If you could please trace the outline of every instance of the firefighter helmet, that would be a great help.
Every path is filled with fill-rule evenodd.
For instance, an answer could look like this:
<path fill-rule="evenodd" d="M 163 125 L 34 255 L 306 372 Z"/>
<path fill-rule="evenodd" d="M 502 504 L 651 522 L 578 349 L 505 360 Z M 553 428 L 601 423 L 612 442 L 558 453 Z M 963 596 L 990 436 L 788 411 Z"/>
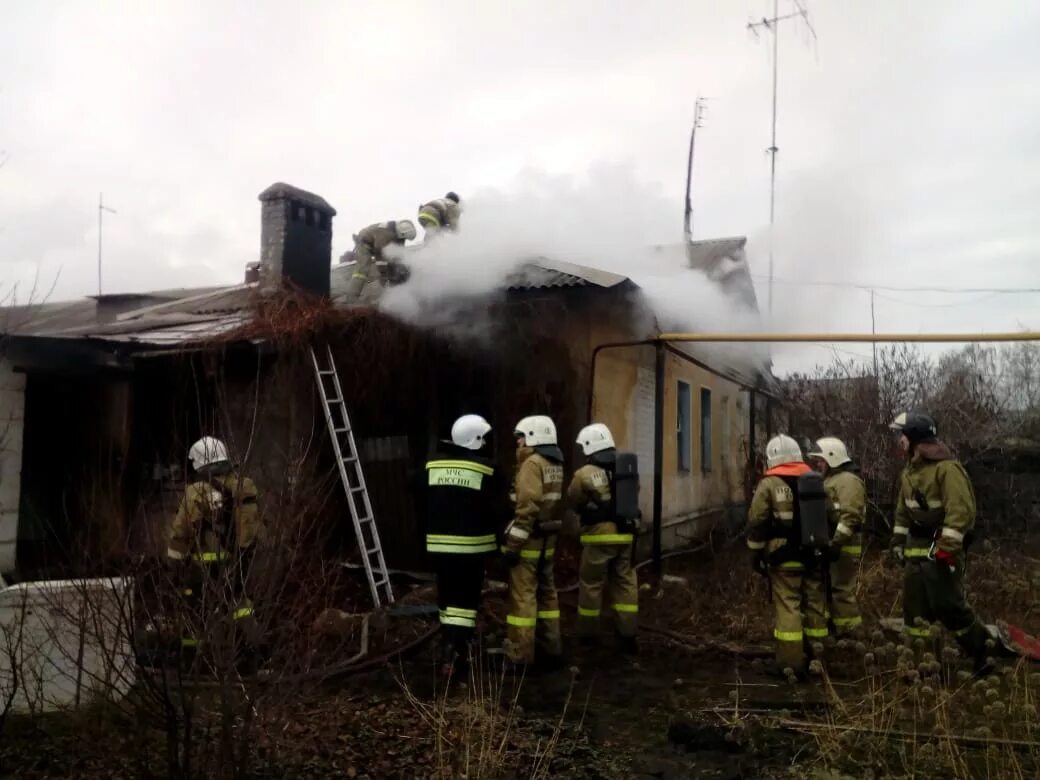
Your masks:
<path fill-rule="evenodd" d="M 471 450 L 480 450 L 484 445 L 487 434 L 492 430 L 491 426 L 482 416 L 474 414 L 460 416 L 454 423 L 451 430 L 451 439 L 454 444 L 460 447 Z"/>
<path fill-rule="evenodd" d="M 898 415 L 890 425 L 890 429 L 904 435 L 913 444 L 935 440 L 937 434 L 937 426 L 935 420 L 927 414 L 919 412 L 905 412 Z"/>
<path fill-rule="evenodd" d="M 825 437 L 816 441 L 815 445 L 811 451 L 807 453 L 807 457 L 823 459 L 831 468 L 836 468 L 851 461 L 845 444 L 839 439 L 835 437 Z"/>
<path fill-rule="evenodd" d="M 767 468 L 771 469 L 780 465 L 793 462 L 802 461 L 802 452 L 796 441 L 789 436 L 781 434 L 773 438 L 768 442 L 766 450 L 767 460 Z"/>
<path fill-rule="evenodd" d="M 413 240 L 417 235 L 415 226 L 411 220 L 405 219 L 401 220 L 397 220 L 395 224 L 395 234 L 397 239 L 401 241 Z"/>
<path fill-rule="evenodd" d="M 615 441 L 608 427 L 601 423 L 593 423 L 582 429 L 578 435 L 576 442 L 581 446 L 583 453 L 587 456 L 608 449 L 615 448 Z"/>
<path fill-rule="evenodd" d="M 537 415 L 524 418 L 517 423 L 513 433 L 517 437 L 524 436 L 526 445 L 532 447 L 557 444 L 557 431 L 553 420 L 547 416 Z"/>
<path fill-rule="evenodd" d="M 229 459 L 227 447 L 221 440 L 208 436 L 204 436 L 193 444 L 189 449 L 188 456 L 195 470 L 224 461 Z"/>

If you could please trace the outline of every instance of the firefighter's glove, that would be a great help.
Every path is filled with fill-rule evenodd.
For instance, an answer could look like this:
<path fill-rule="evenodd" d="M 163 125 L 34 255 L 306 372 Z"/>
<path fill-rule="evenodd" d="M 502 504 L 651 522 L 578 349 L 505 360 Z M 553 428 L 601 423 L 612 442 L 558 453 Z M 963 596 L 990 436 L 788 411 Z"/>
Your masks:
<path fill-rule="evenodd" d="M 753 550 L 751 558 L 752 568 L 754 572 L 764 576 L 768 576 L 768 566 L 765 549 L 759 549 L 757 550 Z"/>
<path fill-rule="evenodd" d="M 889 560 L 897 565 L 901 565 L 905 564 L 905 558 L 904 547 L 901 545 L 895 545 L 890 548 L 889 553 Z"/>
<path fill-rule="evenodd" d="M 503 553 L 503 558 L 508 566 L 511 568 L 518 564 L 521 558 L 520 551 L 512 549 L 506 549 Z"/>
<path fill-rule="evenodd" d="M 940 549 L 935 552 L 934 558 L 937 564 L 945 566 L 953 573 L 956 569 L 956 554 L 946 550 Z"/>

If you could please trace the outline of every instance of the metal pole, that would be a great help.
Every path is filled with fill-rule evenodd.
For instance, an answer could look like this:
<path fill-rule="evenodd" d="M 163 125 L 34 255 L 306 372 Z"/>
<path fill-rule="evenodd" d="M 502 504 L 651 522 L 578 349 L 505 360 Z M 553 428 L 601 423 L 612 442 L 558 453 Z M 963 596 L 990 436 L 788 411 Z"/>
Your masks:
<path fill-rule="evenodd" d="M 688 155 L 688 163 L 684 212 L 684 234 L 687 241 L 692 240 L 692 202 L 691 193 L 696 129 L 701 126 L 703 112 L 704 98 L 698 97 L 695 106 L 695 114 L 691 130 Z"/>
<path fill-rule="evenodd" d="M 99 193 L 98 210 L 98 296 L 102 296 L 102 241 L 103 213 L 106 211 L 113 214 L 117 213 L 114 209 L 104 206 L 103 201 L 103 193 Z"/>
<path fill-rule="evenodd" d="M 775 191 L 777 144 L 776 134 L 777 122 L 777 105 L 779 30 L 779 17 L 778 8 L 779 0 L 774 0 L 774 12 L 772 30 L 774 38 L 772 112 L 771 157 L 770 202 L 770 238 L 768 304 L 768 316 L 771 323 L 773 312 L 774 258 L 775 232 L 774 228 L 775 218 Z"/>
<path fill-rule="evenodd" d="M 666 342 L 707 342 L 730 343 L 755 342 L 768 343 L 807 343 L 812 342 L 857 343 L 888 342 L 952 343 L 1040 341 L 1040 331 L 1020 331 L 1022 332 L 917 334 L 911 333 L 873 334 L 825 333 L 704 333 L 682 332 L 660 333 L 656 340 Z"/>
<path fill-rule="evenodd" d="M 102 243 L 103 199 L 103 193 L 99 193 L 98 212 L 98 296 L 102 296 Z"/>
<path fill-rule="evenodd" d="M 876 292 L 872 287 L 870 294 L 872 334 L 876 335 L 875 301 Z M 879 376 L 878 368 L 877 347 L 877 343 L 876 340 L 873 344 L 873 363 L 875 380 L 877 380 Z"/>

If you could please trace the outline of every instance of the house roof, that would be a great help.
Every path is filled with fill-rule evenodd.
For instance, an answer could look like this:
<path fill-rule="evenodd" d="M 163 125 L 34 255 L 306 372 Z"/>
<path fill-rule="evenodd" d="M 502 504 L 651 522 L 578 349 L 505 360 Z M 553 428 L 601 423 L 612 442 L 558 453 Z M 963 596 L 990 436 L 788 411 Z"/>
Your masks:
<path fill-rule="evenodd" d="M 541 257 L 523 265 L 506 279 L 506 289 L 513 291 L 574 287 L 592 287 L 611 288 L 631 282 L 628 277 L 586 266 Z"/>
<path fill-rule="evenodd" d="M 234 331 L 252 320 L 251 305 L 258 295 L 256 282 L 229 286 L 164 290 L 138 294 L 118 295 L 0 310 L 0 331 L 19 336 L 32 336 L 170 348 L 211 339 Z M 519 266 L 503 283 L 503 289 L 513 292 L 586 288 L 612 289 L 635 285 L 628 277 L 591 267 L 540 257 Z M 688 247 L 689 266 L 702 271 L 728 291 L 755 305 L 754 293 L 743 252 L 744 237 L 691 243 Z M 750 349 L 721 348 L 717 345 L 676 344 L 676 348 L 741 383 L 761 387 L 769 385 L 768 353 Z M 333 302 L 342 306 L 352 263 L 332 266 L 330 284 Z"/>

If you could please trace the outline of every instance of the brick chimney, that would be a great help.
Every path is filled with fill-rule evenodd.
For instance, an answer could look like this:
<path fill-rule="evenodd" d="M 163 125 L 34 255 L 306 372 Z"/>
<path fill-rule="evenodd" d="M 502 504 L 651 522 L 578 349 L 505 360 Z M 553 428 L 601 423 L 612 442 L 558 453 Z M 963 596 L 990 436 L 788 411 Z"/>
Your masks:
<path fill-rule="evenodd" d="M 268 291 L 281 288 L 287 280 L 304 291 L 327 297 L 330 290 L 332 220 L 336 213 L 335 209 L 321 197 L 281 182 L 272 185 L 259 195 L 262 206 L 260 271 L 261 289 Z"/>

